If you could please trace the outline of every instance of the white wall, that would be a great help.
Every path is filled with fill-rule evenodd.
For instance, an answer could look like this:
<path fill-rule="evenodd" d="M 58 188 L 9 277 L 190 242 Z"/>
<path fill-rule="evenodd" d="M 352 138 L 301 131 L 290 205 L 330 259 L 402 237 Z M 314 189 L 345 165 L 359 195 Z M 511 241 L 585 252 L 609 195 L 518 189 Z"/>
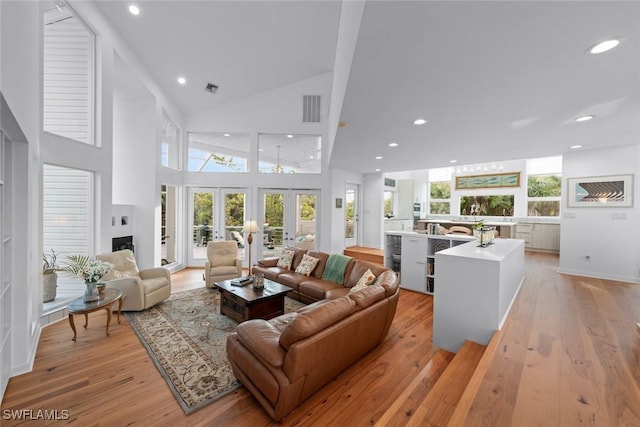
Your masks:
<path fill-rule="evenodd" d="M 136 259 L 140 270 L 154 267 L 159 260 L 155 253 L 156 225 L 156 201 L 159 197 L 160 187 L 156 185 L 156 172 L 159 163 L 157 157 L 159 146 L 156 142 L 156 108 L 155 99 L 147 90 L 135 93 L 114 91 L 113 144 L 113 203 L 133 206 L 133 240 L 136 250 Z"/>
<path fill-rule="evenodd" d="M 563 157 L 563 174 L 561 234 L 560 247 L 560 272 L 571 274 L 633 282 L 640 282 L 640 213 L 640 146 L 617 147 L 599 150 L 586 150 L 566 152 Z M 630 208 L 609 208 L 605 207 L 567 208 L 567 178 L 576 177 L 587 177 L 622 174 L 634 174 L 634 206 Z M 612 219 L 614 215 L 624 214 L 626 219 Z"/>
<path fill-rule="evenodd" d="M 13 285 L 11 289 L 12 311 L 9 321 L 11 329 L 11 376 L 28 371 L 31 367 L 40 331 L 38 321 L 41 310 L 42 288 L 40 284 L 40 212 L 40 171 L 38 159 L 41 119 L 39 114 L 41 93 L 40 74 L 40 38 L 41 34 L 40 3 L 34 2 L 1 1 L 0 6 L 0 50 L 2 54 L 0 65 L 0 91 L 7 102 L 0 112 L 3 129 L 8 119 L 12 120 L 11 131 L 6 133 L 14 140 L 14 159 L 18 158 L 20 163 L 13 163 L 14 175 L 18 179 L 13 186 L 14 197 L 13 232 L 16 238 L 13 247 L 14 260 L 21 260 L 12 264 Z"/>

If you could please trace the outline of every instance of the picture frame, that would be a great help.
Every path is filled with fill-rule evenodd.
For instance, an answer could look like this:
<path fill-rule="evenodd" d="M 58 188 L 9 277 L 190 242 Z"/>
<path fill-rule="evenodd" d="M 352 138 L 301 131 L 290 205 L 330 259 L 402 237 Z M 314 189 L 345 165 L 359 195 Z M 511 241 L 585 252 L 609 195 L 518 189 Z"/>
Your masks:
<path fill-rule="evenodd" d="M 335 201 L 335 207 L 338 208 L 342 208 L 343 206 L 343 199 L 341 198 L 336 198 Z"/>
<path fill-rule="evenodd" d="M 569 208 L 592 207 L 633 207 L 633 186 L 634 174 L 626 174 L 624 175 L 617 175 L 586 177 L 577 177 L 567 178 L 567 205 Z"/>
<path fill-rule="evenodd" d="M 520 187 L 520 172 L 509 172 L 503 173 L 478 175 L 458 176 L 455 179 L 455 186 L 456 190 L 492 188 Z"/>

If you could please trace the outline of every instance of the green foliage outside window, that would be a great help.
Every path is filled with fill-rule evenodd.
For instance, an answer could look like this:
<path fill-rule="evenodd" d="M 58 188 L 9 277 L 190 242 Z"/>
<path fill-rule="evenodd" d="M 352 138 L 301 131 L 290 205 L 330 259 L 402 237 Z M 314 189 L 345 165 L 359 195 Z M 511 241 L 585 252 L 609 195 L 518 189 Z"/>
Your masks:
<path fill-rule="evenodd" d="M 198 192 L 194 194 L 194 225 L 212 225 L 213 219 L 213 194 L 206 192 Z"/>
<path fill-rule="evenodd" d="M 384 194 L 384 216 L 388 218 L 394 216 L 393 207 L 393 192 L 391 191 L 385 191 Z"/>
<path fill-rule="evenodd" d="M 537 175 L 528 177 L 528 197 L 561 197 L 561 176 L 557 175 Z"/>
<path fill-rule="evenodd" d="M 450 203 L 448 202 L 431 202 L 430 205 L 430 213 L 433 214 L 450 214 Z"/>
<path fill-rule="evenodd" d="M 528 216 L 556 216 L 556 217 L 560 215 L 560 201 L 555 201 L 528 201 Z"/>
<path fill-rule="evenodd" d="M 449 181 L 440 181 L 436 182 L 430 182 L 430 199 L 450 199 L 451 196 L 450 183 Z"/>
<path fill-rule="evenodd" d="M 460 209 L 460 215 L 470 215 L 471 211 L 471 206 L 475 205 L 478 210 L 478 215 L 483 216 L 513 216 L 514 200 L 514 195 L 505 195 L 501 196 L 497 195 L 495 196 L 466 196 L 461 198 Z"/>
<path fill-rule="evenodd" d="M 244 223 L 245 193 L 226 193 L 225 198 L 225 225 L 228 227 L 243 227 Z"/>

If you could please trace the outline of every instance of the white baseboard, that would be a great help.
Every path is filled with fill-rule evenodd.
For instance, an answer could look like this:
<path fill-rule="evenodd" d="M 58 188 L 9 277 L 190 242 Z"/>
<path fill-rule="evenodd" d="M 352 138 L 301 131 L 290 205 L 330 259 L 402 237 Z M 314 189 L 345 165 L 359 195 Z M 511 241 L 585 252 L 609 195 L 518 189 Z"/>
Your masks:
<path fill-rule="evenodd" d="M 605 275 L 594 273 L 574 270 L 568 269 L 558 268 L 559 273 L 592 278 L 603 279 L 608 280 L 625 282 L 637 284 L 640 284 L 640 280 L 639 278 L 623 276 L 609 275 Z"/>

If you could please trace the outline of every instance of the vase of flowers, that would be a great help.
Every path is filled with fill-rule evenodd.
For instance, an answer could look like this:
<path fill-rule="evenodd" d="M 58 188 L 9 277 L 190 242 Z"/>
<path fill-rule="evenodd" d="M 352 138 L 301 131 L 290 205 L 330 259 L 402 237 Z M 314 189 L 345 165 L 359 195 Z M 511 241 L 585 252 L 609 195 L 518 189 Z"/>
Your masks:
<path fill-rule="evenodd" d="M 85 255 L 71 255 L 66 257 L 61 270 L 69 274 L 84 280 L 86 287 L 85 286 L 84 302 L 90 302 L 99 300 L 99 295 L 97 285 L 101 278 L 113 268 L 112 264 L 107 262 L 101 261 Z"/>

